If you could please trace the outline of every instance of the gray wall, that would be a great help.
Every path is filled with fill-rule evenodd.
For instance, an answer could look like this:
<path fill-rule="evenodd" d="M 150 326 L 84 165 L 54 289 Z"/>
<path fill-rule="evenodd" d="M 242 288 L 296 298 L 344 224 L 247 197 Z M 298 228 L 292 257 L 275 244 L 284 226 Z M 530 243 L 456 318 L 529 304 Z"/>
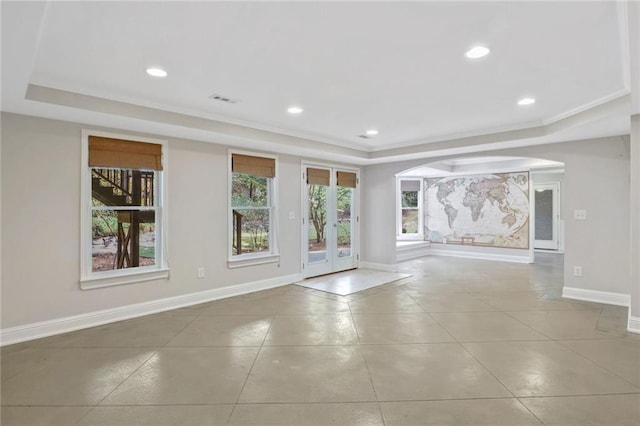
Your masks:
<path fill-rule="evenodd" d="M 493 151 L 489 155 L 530 157 L 565 162 L 565 172 L 563 204 L 566 216 L 565 227 L 565 286 L 585 289 L 630 294 L 629 218 L 629 191 L 630 157 L 628 139 L 620 137 L 598 139 Z M 395 174 L 410 168 L 447 158 L 434 158 L 367 166 L 364 170 L 362 192 L 363 212 L 376 212 L 369 215 L 363 214 L 361 259 L 370 262 L 389 264 L 395 263 L 394 225 L 395 221 Z M 587 221 L 574 221 L 572 212 L 576 209 L 586 209 Z M 583 277 L 573 277 L 573 266 L 583 266 Z M 478 156 L 487 155 L 479 152 Z"/>
<path fill-rule="evenodd" d="M 2 114 L 1 195 L 2 328 L 10 327 L 259 280 L 300 273 L 300 244 L 300 158 L 281 155 L 279 162 L 279 211 L 281 263 L 255 266 L 231 270 L 227 268 L 227 148 L 219 145 L 169 138 L 167 180 L 169 195 L 169 243 L 170 279 L 83 291 L 79 289 L 80 253 L 80 136 L 82 125 L 10 114 Z M 498 151 L 492 151 L 491 155 L 526 156 L 565 162 L 565 188 L 564 205 L 567 212 L 565 286 L 629 294 L 629 210 L 629 140 L 610 138 Z M 405 169 L 438 160 L 434 159 L 366 166 L 361 173 L 361 261 L 387 264 L 395 263 L 395 174 Z M 576 223 L 570 213 L 575 209 L 587 209 L 588 221 Z M 583 278 L 572 277 L 572 265 L 583 266 Z M 196 280 L 196 268 L 206 267 L 206 279 Z M 288 211 L 297 211 L 295 223 L 288 219 Z"/>
<path fill-rule="evenodd" d="M 168 191 L 168 239 L 170 279 L 88 290 L 79 290 L 80 262 L 80 175 L 81 125 L 10 114 L 2 114 L 2 166 L 1 170 L 2 198 L 2 328 L 80 314 L 259 280 L 299 273 L 301 264 L 300 235 L 301 178 L 299 157 L 280 155 L 278 172 L 279 192 L 280 264 L 259 265 L 231 270 L 227 268 L 227 148 L 219 145 L 169 138 L 167 179 Z M 196 273 L 198 266 L 206 267 L 206 279 L 196 279 Z M 288 219 L 288 211 L 296 211 L 295 222 Z"/>

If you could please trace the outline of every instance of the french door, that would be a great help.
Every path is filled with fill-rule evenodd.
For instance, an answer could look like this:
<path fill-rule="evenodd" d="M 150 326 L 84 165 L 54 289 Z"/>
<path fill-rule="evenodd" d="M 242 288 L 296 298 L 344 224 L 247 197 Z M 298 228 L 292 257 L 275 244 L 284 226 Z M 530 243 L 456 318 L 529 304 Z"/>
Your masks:
<path fill-rule="evenodd" d="M 358 186 L 358 171 L 339 168 L 311 165 L 303 165 L 303 249 L 303 277 L 311 277 L 356 268 L 358 259 L 357 250 L 357 234 L 359 218 L 357 214 Z"/>
<path fill-rule="evenodd" d="M 558 208 L 559 190 L 559 183 L 534 184 L 535 194 L 535 239 L 534 248 L 541 249 L 558 250 L 558 220 L 559 212 Z"/>

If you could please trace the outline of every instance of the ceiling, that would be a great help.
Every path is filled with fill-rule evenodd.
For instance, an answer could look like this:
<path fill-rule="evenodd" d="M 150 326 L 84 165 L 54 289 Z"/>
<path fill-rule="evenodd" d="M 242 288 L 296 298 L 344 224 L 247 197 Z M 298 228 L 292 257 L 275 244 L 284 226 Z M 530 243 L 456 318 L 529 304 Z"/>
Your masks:
<path fill-rule="evenodd" d="M 619 2 L 267 2 L 2 2 L 2 110 L 131 130 L 365 164 L 394 160 L 623 134 L 629 132 L 629 41 L 625 3 Z M 486 58 L 470 60 L 463 55 L 470 47 L 481 44 L 492 50 Z M 150 78 L 145 71 L 148 66 L 158 66 L 169 72 L 166 78 Z M 536 104 L 524 107 L 515 104 L 523 96 L 535 97 Z M 209 99 L 215 93 L 238 101 L 232 104 Z M 293 104 L 305 109 L 296 117 L 285 112 Z M 367 129 L 378 129 L 377 137 L 361 138 Z"/>
<path fill-rule="evenodd" d="M 464 157 L 433 162 L 423 165 L 405 170 L 396 175 L 400 177 L 435 177 L 476 174 L 508 172 L 516 170 L 529 170 L 539 174 L 546 173 L 564 173 L 564 163 L 560 162 L 542 159 L 522 157 L 502 156 L 480 156 L 478 157 Z"/>

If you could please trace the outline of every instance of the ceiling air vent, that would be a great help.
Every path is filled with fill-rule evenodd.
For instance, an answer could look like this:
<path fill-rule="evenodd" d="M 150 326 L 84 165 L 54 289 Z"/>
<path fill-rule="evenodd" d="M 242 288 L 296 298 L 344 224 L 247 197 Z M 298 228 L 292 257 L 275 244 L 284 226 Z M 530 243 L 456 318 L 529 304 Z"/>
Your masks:
<path fill-rule="evenodd" d="M 234 104 L 240 102 L 240 100 L 238 99 L 234 99 L 223 95 L 217 94 L 212 94 L 207 98 L 221 102 L 232 104 Z"/>

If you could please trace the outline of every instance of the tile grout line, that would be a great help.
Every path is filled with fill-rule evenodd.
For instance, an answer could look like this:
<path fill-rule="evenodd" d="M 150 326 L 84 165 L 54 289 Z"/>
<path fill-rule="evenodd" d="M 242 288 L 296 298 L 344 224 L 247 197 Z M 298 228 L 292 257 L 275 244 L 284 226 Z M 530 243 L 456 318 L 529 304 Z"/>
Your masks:
<path fill-rule="evenodd" d="M 486 371 L 512 395 L 514 399 L 526 409 L 540 424 L 544 424 L 529 408 L 518 399 L 515 395 L 498 377 L 483 364 L 465 347 L 463 343 L 458 340 L 449 330 L 430 313 L 426 312 L 440 327 L 444 329 L 459 346 L 466 352 Z"/>
<path fill-rule="evenodd" d="M 524 322 L 518 318 L 512 315 L 512 313 L 517 312 L 540 312 L 538 311 L 504 311 L 503 313 L 514 320 L 535 332 L 540 334 L 548 339 L 548 341 L 553 341 L 554 339 L 550 336 L 543 332 Z"/>
<path fill-rule="evenodd" d="M 97 406 L 97 405 L 95 406 L 90 406 L 90 408 L 84 415 L 80 416 L 74 424 L 74 425 L 78 425 L 87 417 L 94 411 Z"/>
<path fill-rule="evenodd" d="M 515 397 L 515 400 L 531 414 L 541 425 L 546 425 L 524 402 L 523 403 L 519 397 Z"/>
<path fill-rule="evenodd" d="M 153 353 L 133 371 L 121 382 L 106 395 L 96 404 L 93 407 L 87 414 L 87 415 L 91 412 L 103 402 L 120 387 L 129 379 L 140 369 L 149 362 L 152 358 L 158 354 L 161 349 L 166 348 L 169 343 L 178 335 L 184 331 L 189 325 L 193 323 L 198 316 L 195 316 L 193 319 L 183 326 L 181 330 L 176 333 L 164 343 L 164 345 L 157 346 Z"/>
<path fill-rule="evenodd" d="M 94 408 L 99 406 L 103 402 L 130 378 L 140 369 L 150 361 L 153 357 L 157 355 L 159 351 L 162 347 L 154 350 L 152 354 L 146 359 L 133 371 L 113 389 L 104 397 L 96 404 L 95 403 Z"/>
<path fill-rule="evenodd" d="M 521 402 L 511 389 L 506 386 L 495 374 L 470 352 L 466 346 L 461 342 L 460 342 L 452 335 L 454 339 L 464 350 L 466 352 L 487 372 L 505 389 L 511 394 L 513 398 L 529 412 L 540 424 L 545 425 L 525 404 Z M 441 324 L 434 318 L 434 319 L 440 326 L 444 328 L 445 327 Z"/>
<path fill-rule="evenodd" d="M 372 378 L 371 373 L 365 354 L 361 353 L 369 378 L 371 384 L 379 414 L 382 421 L 383 426 L 386 424 L 382 411 L 380 403 L 376 389 Z M 355 330 L 358 343 L 357 348 L 360 349 L 361 347 L 360 335 L 359 334 L 351 306 L 350 302 L 347 302 L 347 306 L 348 306 L 354 330 Z"/>
<path fill-rule="evenodd" d="M 583 394 L 543 395 L 535 395 L 514 397 L 504 396 L 470 397 L 454 398 L 394 399 L 388 399 L 379 401 L 387 403 L 418 402 L 462 401 L 491 400 L 527 399 L 562 398 L 570 398 L 612 396 L 640 396 L 640 390 L 636 392 L 605 393 Z M 241 402 L 236 405 L 306 405 L 337 404 L 370 404 L 379 402 L 375 400 L 350 400 L 348 401 L 333 402 L 321 401 L 295 402 Z M 235 404 L 224 401 L 219 403 L 184 403 L 150 404 L 131 405 L 117 404 L 99 407 L 101 408 L 134 407 L 170 407 L 174 406 L 179 407 L 202 406 L 231 406 Z M 52 405 L 32 404 L 17 405 L 15 404 L 2 405 L 3 408 L 93 408 L 99 408 L 91 405 L 64 405 L 56 404 Z"/>
<path fill-rule="evenodd" d="M 253 369 L 262 350 L 265 342 L 267 338 L 271 331 L 273 322 L 273 318 L 270 318 L 269 323 L 269 329 L 265 333 L 260 346 L 253 361 L 241 388 L 236 399 L 236 401 L 231 410 L 227 419 L 227 425 L 230 421 L 235 411 L 236 407 L 239 403 L 240 398 L 248 381 Z"/>
<path fill-rule="evenodd" d="M 599 341 L 616 340 L 621 340 L 622 338 L 618 339 L 570 339 L 558 340 L 555 342 L 563 347 L 578 355 L 582 358 L 593 364 L 598 367 L 612 374 L 630 384 L 638 389 L 638 392 L 640 392 L 640 386 L 627 380 L 626 378 L 605 366 L 604 366 L 580 352 L 562 343 L 572 340 L 582 340 L 580 341 L 589 340 Z"/>
<path fill-rule="evenodd" d="M 494 373 L 490 370 L 481 362 L 465 347 L 463 343 L 456 338 L 436 319 L 432 317 L 435 322 L 448 332 L 457 344 L 470 356 L 487 372 L 499 383 L 511 394 L 513 398 L 517 398 L 513 392 L 500 380 L 496 377 Z"/>

